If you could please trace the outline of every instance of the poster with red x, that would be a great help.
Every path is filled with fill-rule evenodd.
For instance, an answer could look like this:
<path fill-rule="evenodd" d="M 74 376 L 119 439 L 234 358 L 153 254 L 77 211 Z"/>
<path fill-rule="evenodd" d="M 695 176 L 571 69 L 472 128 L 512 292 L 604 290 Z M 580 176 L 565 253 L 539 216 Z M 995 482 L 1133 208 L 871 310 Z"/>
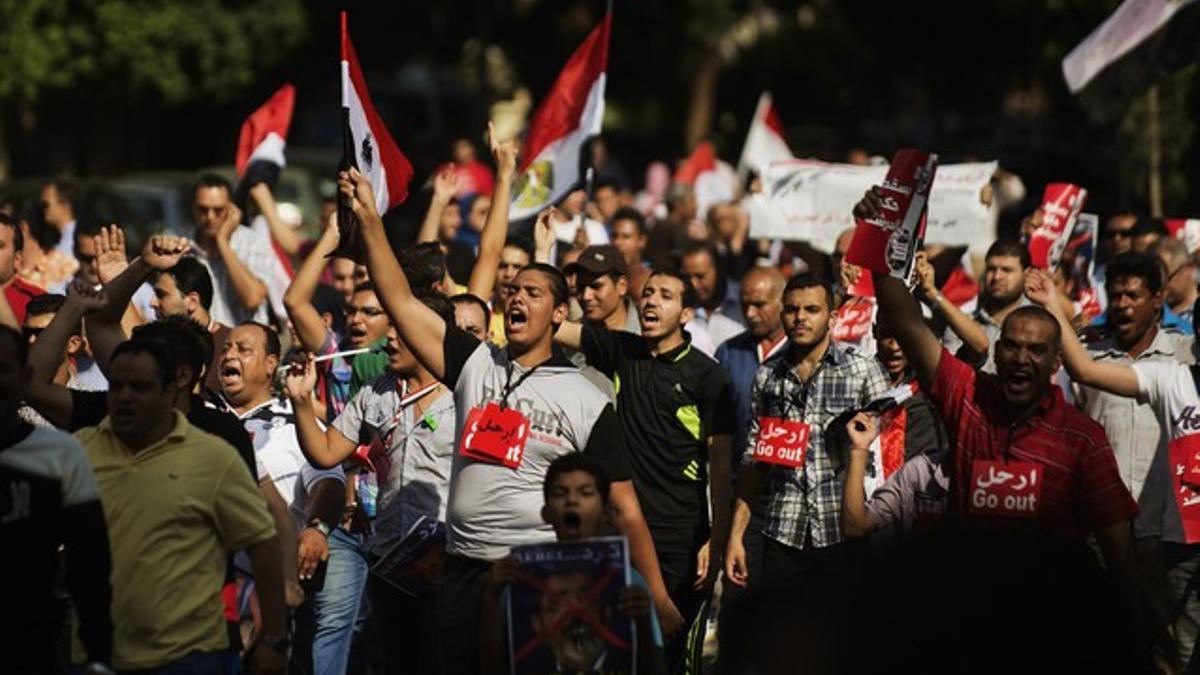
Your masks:
<path fill-rule="evenodd" d="M 510 585 L 508 609 L 509 649 L 512 675 L 543 675 L 553 673 L 596 673 L 629 675 L 636 672 L 636 634 L 632 617 L 618 608 L 620 593 L 630 582 L 628 546 L 625 537 L 604 537 L 577 541 L 515 547 L 511 552 L 518 565 L 518 578 Z"/>

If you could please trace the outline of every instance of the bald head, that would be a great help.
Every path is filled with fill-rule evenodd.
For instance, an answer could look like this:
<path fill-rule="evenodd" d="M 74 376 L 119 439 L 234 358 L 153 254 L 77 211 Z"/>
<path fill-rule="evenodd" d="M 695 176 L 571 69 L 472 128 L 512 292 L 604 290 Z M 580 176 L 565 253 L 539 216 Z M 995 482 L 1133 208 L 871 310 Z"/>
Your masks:
<path fill-rule="evenodd" d="M 741 287 L 741 297 L 742 309 L 748 331 L 756 338 L 760 340 L 779 337 L 782 333 L 782 322 L 781 317 L 783 290 L 787 281 L 776 267 L 754 267 L 744 275 Z"/>

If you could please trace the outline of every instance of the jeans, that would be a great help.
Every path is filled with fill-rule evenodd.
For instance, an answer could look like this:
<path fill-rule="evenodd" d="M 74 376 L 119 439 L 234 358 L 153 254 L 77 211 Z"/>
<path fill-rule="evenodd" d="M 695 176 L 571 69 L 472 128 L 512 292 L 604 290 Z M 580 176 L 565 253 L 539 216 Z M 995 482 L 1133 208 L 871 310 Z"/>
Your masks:
<path fill-rule="evenodd" d="M 340 675 L 346 672 L 354 629 L 368 572 L 368 566 L 360 537 L 338 528 L 332 531 L 328 539 L 329 554 L 323 586 L 308 599 L 315 625 L 311 632 L 311 672 L 315 675 Z M 297 640 L 298 648 L 307 641 Z"/>

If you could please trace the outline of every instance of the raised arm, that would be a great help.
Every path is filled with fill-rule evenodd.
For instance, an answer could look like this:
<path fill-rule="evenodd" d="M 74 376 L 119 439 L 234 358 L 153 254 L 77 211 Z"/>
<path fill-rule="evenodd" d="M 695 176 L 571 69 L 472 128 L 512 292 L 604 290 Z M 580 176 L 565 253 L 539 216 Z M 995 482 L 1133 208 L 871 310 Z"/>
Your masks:
<path fill-rule="evenodd" d="M 555 332 L 553 337 L 555 343 L 572 350 L 579 351 L 582 347 L 582 337 L 583 327 L 581 323 L 570 321 L 564 321 Z"/>
<path fill-rule="evenodd" d="M 1060 296 L 1049 275 L 1042 270 L 1029 270 L 1026 274 L 1026 296 L 1032 301 L 1042 306 L 1054 316 L 1061 328 L 1063 361 L 1070 376 L 1077 382 L 1121 396 L 1136 397 L 1139 390 L 1136 372 L 1127 365 L 1093 360 L 1079 340 L 1067 312 L 1061 304 Z"/>
<path fill-rule="evenodd" d="M 265 282 L 254 275 L 233 249 L 231 242 L 233 235 L 241 225 L 241 210 L 234 205 L 230 204 L 216 238 L 217 250 L 225 265 L 232 285 L 239 302 L 248 310 L 255 310 L 266 301 L 268 292 Z"/>
<path fill-rule="evenodd" d="M 927 260 L 924 252 L 917 253 L 916 268 L 920 298 L 935 312 L 940 312 L 951 329 L 973 353 L 986 355 L 990 347 L 987 335 L 979 325 L 956 305 L 945 298 L 936 286 L 934 270 Z"/>
<path fill-rule="evenodd" d="M 70 428 L 73 409 L 73 399 L 69 389 L 53 381 L 60 364 L 69 339 L 74 334 L 84 315 L 102 309 L 106 304 L 105 296 L 76 283 L 69 291 L 65 302 L 29 350 L 28 359 L 32 372 L 25 391 L 26 402 L 56 427 L 63 429 Z"/>
<path fill-rule="evenodd" d="M 339 232 L 337 227 L 332 225 L 325 229 L 316 245 L 297 271 L 283 298 L 284 305 L 301 344 L 306 351 L 317 352 L 324 343 L 328 331 L 312 301 L 326 265 L 327 256 L 335 250 L 338 244 Z"/>
<path fill-rule="evenodd" d="M 100 232 L 92 237 L 96 250 L 96 264 L 100 283 L 106 286 L 119 276 L 129 265 L 127 257 L 125 237 L 122 228 L 114 224 L 101 228 Z M 132 334 L 132 330 L 143 323 L 144 319 L 133 303 L 127 300 L 119 304 L 115 304 L 105 313 L 120 316 L 121 332 L 126 337 Z"/>
<path fill-rule="evenodd" d="M 313 393 L 316 383 L 316 367 L 310 354 L 303 364 L 295 364 L 289 369 L 285 382 L 285 394 L 292 403 L 295 414 L 298 440 L 301 450 L 310 463 L 315 467 L 323 469 L 332 469 L 351 456 L 357 447 L 353 441 L 347 438 L 332 425 L 323 432 L 317 422 L 317 417 L 313 403 Z"/>
<path fill-rule="evenodd" d="M 250 188 L 249 193 L 267 223 L 271 236 L 280 247 L 290 256 L 297 256 L 302 244 L 302 239 L 296 230 L 284 223 L 278 212 L 278 206 L 267 182 L 259 182 Z"/>
<path fill-rule="evenodd" d="M 869 413 L 861 412 L 847 423 L 846 429 L 851 442 L 848 465 L 844 483 L 840 524 L 842 532 L 846 537 L 857 538 L 870 534 L 874 528 L 866 507 L 867 498 L 864 482 L 870 455 L 870 445 L 878 434 L 877 418 Z"/>
<path fill-rule="evenodd" d="M 433 192 L 429 208 L 418 232 L 416 243 L 434 242 L 438 241 L 438 232 L 443 212 L 457 193 L 458 185 L 458 178 L 457 174 L 452 166 L 448 165 L 434 176 L 433 187 Z"/>
<path fill-rule="evenodd" d="M 352 167 L 349 173 L 343 172 L 339 179 L 339 187 L 349 200 L 354 216 L 358 220 L 367 256 L 368 271 L 377 289 L 377 295 L 390 320 L 404 341 L 427 370 L 440 380 L 445 376 L 445 363 L 443 347 L 447 328 L 444 320 L 415 296 L 408 281 L 387 240 L 382 220 L 375 207 L 375 200 L 369 180 Z"/>
<path fill-rule="evenodd" d="M 556 215 L 556 209 L 552 206 L 539 214 L 535 222 L 533 232 L 535 248 L 534 261 L 540 263 L 553 264 L 553 254 L 556 241 L 554 226 L 554 219 Z"/>
<path fill-rule="evenodd" d="M 486 301 L 491 298 L 495 283 L 496 274 L 507 235 L 509 222 L 508 217 L 513 179 L 516 171 L 516 158 L 519 150 L 514 140 L 498 142 L 493 133 L 493 125 L 489 122 L 488 135 L 492 153 L 497 165 L 491 205 L 481 236 L 477 260 L 472 270 L 468 285 L 469 292 Z"/>

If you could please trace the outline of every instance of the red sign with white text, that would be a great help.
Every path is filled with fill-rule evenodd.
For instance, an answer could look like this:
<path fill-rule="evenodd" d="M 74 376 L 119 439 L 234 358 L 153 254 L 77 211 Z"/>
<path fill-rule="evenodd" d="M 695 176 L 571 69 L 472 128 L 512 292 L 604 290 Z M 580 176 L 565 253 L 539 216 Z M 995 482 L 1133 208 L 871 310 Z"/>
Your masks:
<path fill-rule="evenodd" d="M 1168 452 L 1171 469 L 1173 488 L 1184 531 L 1186 544 L 1200 543 L 1200 434 L 1192 434 L 1171 440 L 1168 445 Z"/>
<path fill-rule="evenodd" d="M 871 332 L 874 318 L 875 302 L 871 297 L 852 297 L 836 310 L 834 314 L 836 320 L 832 330 L 832 339 L 838 342 L 857 345 Z"/>
<path fill-rule="evenodd" d="M 984 460 L 974 460 L 972 464 L 968 512 L 976 516 L 1015 518 L 1036 518 L 1040 506 L 1043 478 L 1042 466 L 1033 462 L 1003 462 Z"/>
<path fill-rule="evenodd" d="M 911 275 L 915 254 L 923 238 L 926 207 L 938 164 L 937 155 L 914 149 L 902 149 L 895 154 L 883 184 L 877 187 L 882 200 L 880 217 L 870 219 L 857 219 L 854 234 L 844 260 L 869 272 L 888 275 L 907 281 Z"/>
<path fill-rule="evenodd" d="M 773 417 L 760 417 L 759 422 L 759 430 L 754 449 L 754 460 L 795 468 L 802 468 L 810 438 L 810 426 L 803 422 L 785 420 Z"/>
<path fill-rule="evenodd" d="M 519 468 L 529 435 L 530 423 L 522 413 L 512 408 L 502 408 L 494 402 L 490 402 L 483 409 L 473 408 L 468 414 L 459 449 L 460 454 L 469 458 L 489 463 L 502 465 L 512 469 Z"/>
<path fill-rule="evenodd" d="M 1048 270 L 1057 267 L 1074 227 L 1087 195 L 1085 188 L 1068 183 L 1051 183 L 1046 186 L 1041 206 L 1042 224 L 1031 234 L 1028 246 L 1033 266 Z"/>

